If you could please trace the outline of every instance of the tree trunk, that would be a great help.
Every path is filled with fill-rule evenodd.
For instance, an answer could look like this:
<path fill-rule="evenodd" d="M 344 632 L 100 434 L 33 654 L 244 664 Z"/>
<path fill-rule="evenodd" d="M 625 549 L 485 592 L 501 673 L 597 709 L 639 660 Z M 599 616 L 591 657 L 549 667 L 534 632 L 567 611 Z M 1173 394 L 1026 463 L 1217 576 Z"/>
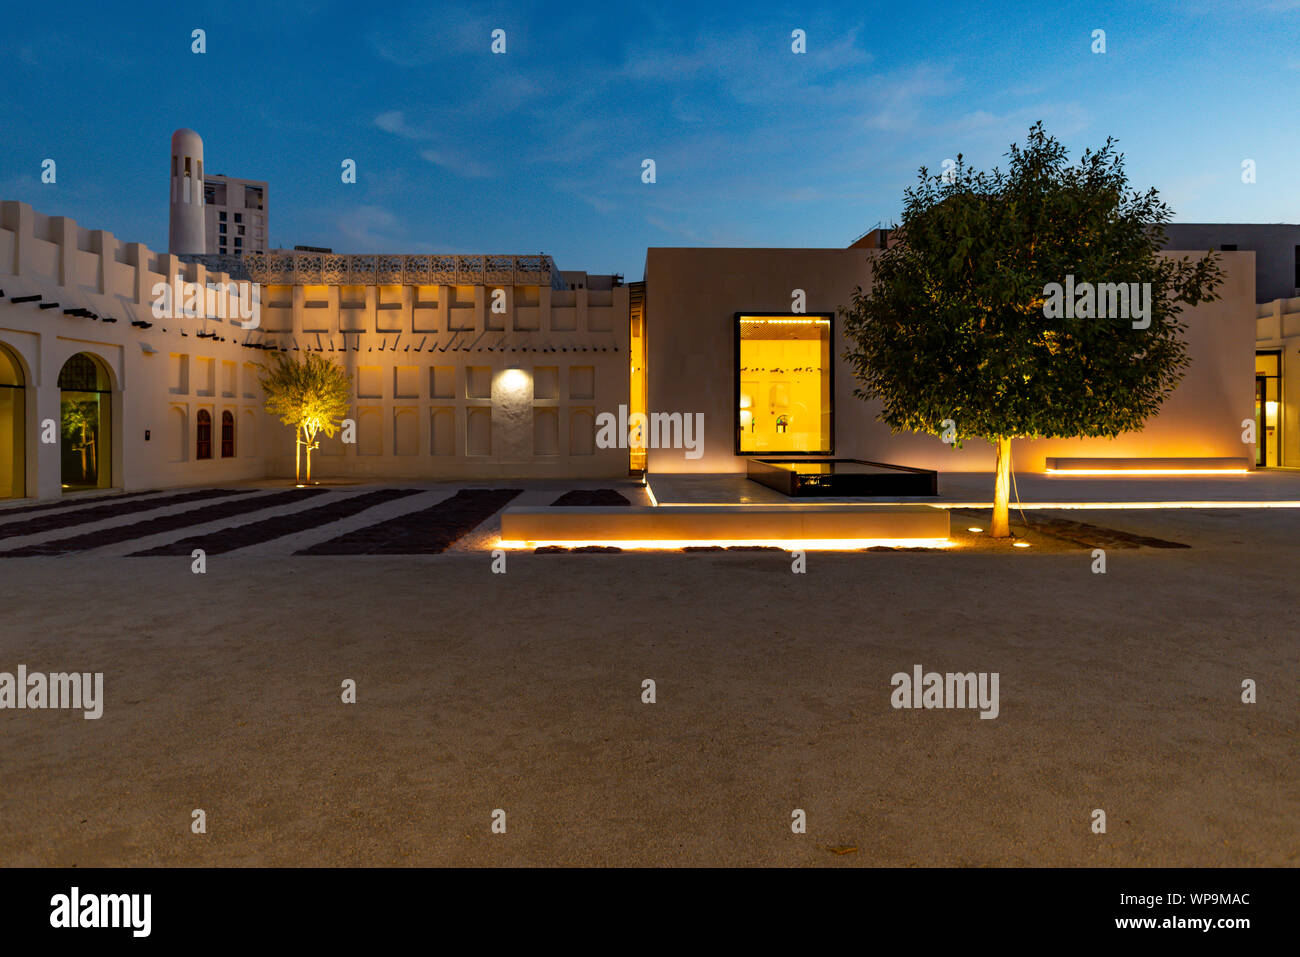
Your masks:
<path fill-rule="evenodd" d="M 301 484 L 301 453 L 302 441 L 296 429 L 295 436 L 295 482 Z"/>
<path fill-rule="evenodd" d="M 1010 537 L 1009 518 L 1010 471 L 1011 467 L 1011 439 L 1007 437 L 998 437 L 994 442 L 996 450 L 995 496 L 991 532 L 991 536 L 995 538 Z"/>

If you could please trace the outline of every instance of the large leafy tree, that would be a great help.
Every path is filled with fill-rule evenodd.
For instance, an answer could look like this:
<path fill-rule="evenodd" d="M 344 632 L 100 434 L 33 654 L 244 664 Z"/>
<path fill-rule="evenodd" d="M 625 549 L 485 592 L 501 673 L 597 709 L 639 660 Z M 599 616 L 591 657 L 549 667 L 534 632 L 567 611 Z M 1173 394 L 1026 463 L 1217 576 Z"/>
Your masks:
<path fill-rule="evenodd" d="M 305 450 L 306 482 L 311 482 L 311 453 L 320 446 L 317 439 L 321 431 L 332 438 L 350 408 L 351 390 L 351 376 L 336 363 L 318 354 L 307 353 L 301 361 L 277 352 L 273 365 L 262 368 L 260 380 L 264 395 L 266 411 L 279 417 L 281 422 L 295 428 L 295 479 L 302 482 L 301 461 Z"/>
<path fill-rule="evenodd" d="M 956 168 L 933 176 L 922 166 L 915 186 L 906 190 L 897 242 L 877 258 L 871 290 L 856 289 L 850 307 L 840 309 L 850 346 L 845 353 L 860 383 L 856 397 L 881 401 L 880 417 L 892 430 L 934 433 L 959 446 L 964 438 L 986 439 L 996 447 L 995 507 L 991 533 L 998 538 L 1010 535 L 1008 508 L 1012 440 L 1018 438 L 1108 436 L 1140 429 L 1180 382 L 1188 362 L 1179 314 L 1182 307 L 1216 299 L 1222 272 L 1212 253 L 1197 261 L 1160 255 L 1171 213 L 1155 189 L 1132 191 L 1114 140 L 1068 164 L 1065 148 L 1038 124 L 1030 129 L 1026 146 L 1011 145 L 1007 170 L 975 171 L 958 158 Z M 1067 318 L 1050 283 L 1065 286 L 1070 275 L 1075 283 L 1149 283 L 1149 326 L 1112 308 L 1108 317 Z"/>

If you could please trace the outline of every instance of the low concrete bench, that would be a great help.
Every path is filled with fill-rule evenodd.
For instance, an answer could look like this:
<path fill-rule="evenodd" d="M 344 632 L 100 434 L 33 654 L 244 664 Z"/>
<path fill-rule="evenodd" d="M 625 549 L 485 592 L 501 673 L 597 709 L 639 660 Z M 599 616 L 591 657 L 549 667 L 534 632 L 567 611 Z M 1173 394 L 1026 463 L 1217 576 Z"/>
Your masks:
<path fill-rule="evenodd" d="M 638 542 L 691 543 L 728 542 L 845 543 L 914 540 L 945 540 L 949 534 L 949 511 L 928 506 L 817 505 L 800 503 L 788 505 L 738 505 L 598 507 L 509 507 L 501 513 L 501 540 L 529 544 L 571 542 L 593 543 Z"/>

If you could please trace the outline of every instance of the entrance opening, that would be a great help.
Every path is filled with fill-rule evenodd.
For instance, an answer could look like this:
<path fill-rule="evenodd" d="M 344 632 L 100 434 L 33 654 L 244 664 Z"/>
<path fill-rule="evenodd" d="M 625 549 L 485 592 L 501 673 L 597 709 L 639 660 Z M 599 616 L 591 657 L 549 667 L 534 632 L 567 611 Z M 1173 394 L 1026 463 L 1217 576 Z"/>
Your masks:
<path fill-rule="evenodd" d="M 0 344 L 0 498 L 12 498 L 23 497 L 25 493 L 25 382 L 18 358 L 6 347 Z"/>
<path fill-rule="evenodd" d="M 1280 406 L 1280 372 L 1281 356 L 1279 351 L 1257 353 L 1255 365 L 1256 377 L 1255 419 L 1256 427 L 1256 467 L 1278 467 L 1281 463 L 1281 458 L 1279 418 Z"/>
<path fill-rule="evenodd" d="M 644 422 L 647 410 L 646 387 L 646 369 L 645 282 L 629 283 L 630 323 L 629 420 L 633 422 L 632 416 L 639 414 L 643 417 L 634 421 Z M 647 466 L 646 435 L 634 435 L 629 441 L 629 472 L 634 473 L 643 473 Z"/>
<path fill-rule="evenodd" d="M 735 318 L 736 448 L 737 455 L 764 455 L 776 453 L 833 454 L 833 367 L 831 353 L 831 314 L 737 314 Z"/>
<path fill-rule="evenodd" d="M 58 379 L 61 401 L 61 482 L 64 490 L 75 490 L 111 487 L 111 384 L 107 369 L 100 359 L 86 353 L 77 353 L 64 364 Z"/>

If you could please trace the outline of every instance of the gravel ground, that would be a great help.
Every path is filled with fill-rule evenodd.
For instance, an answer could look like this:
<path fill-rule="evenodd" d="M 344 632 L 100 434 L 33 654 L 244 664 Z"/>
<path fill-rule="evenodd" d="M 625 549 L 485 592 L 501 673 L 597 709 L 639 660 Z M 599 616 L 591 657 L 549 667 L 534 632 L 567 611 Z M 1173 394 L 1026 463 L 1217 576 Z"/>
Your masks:
<path fill-rule="evenodd" d="M 287 550 L 338 534 L 337 527 L 208 558 L 207 574 L 191 575 L 189 557 L 129 558 L 101 553 L 0 560 L 6 605 L 0 637 L 0 671 L 103 671 L 106 703 L 99 721 L 66 711 L 3 710 L 5 787 L 0 790 L 0 863 L 8 865 L 982 865 L 1295 866 L 1300 859 L 1295 556 L 1300 510 L 1061 512 L 1054 516 L 1191 546 L 1108 550 L 1106 575 L 1094 574 L 1087 548 L 1043 537 L 1029 550 L 988 545 L 972 534 L 950 552 L 810 553 L 804 575 L 781 553 L 508 554 L 506 574 L 491 572 L 492 519 L 442 556 L 293 557 Z M 917 665 L 939 672 L 998 672 L 1001 713 L 988 721 L 973 710 L 893 709 L 891 676 Z M 449 493 L 437 490 L 380 506 L 380 519 L 436 503 Z M 556 489 L 529 489 L 515 504 L 551 503 Z M 207 811 L 207 834 L 190 833 L 192 809 Z M 1258 704 L 1240 702 L 1244 678 L 1258 682 Z M 344 678 L 357 681 L 357 704 L 339 701 Z M 807 812 L 807 834 L 790 832 L 793 809 Z M 1091 812 L 1106 810 L 1107 833 L 1091 833 Z M 495 808 L 507 813 L 506 834 L 490 832 Z M 645 678 L 656 681 L 657 703 L 640 700 Z M 121 552 L 163 543 L 163 538 L 134 541 Z"/>

